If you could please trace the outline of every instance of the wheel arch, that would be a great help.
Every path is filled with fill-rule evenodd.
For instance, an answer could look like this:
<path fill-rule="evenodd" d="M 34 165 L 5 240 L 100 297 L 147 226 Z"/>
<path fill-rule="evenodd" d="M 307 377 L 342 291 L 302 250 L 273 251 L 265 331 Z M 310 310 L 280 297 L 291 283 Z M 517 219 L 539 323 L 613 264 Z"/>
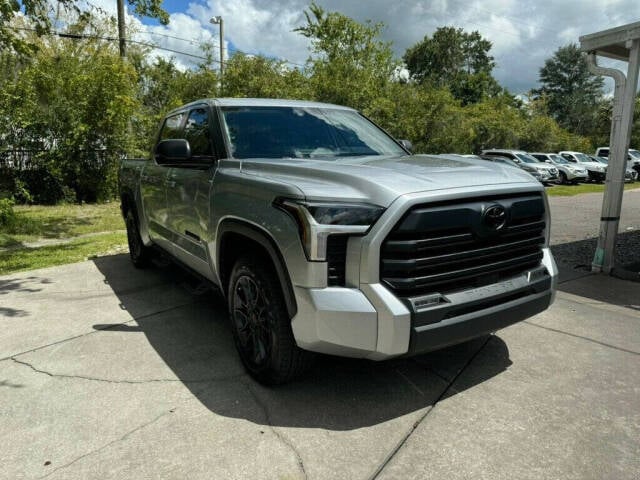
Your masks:
<path fill-rule="evenodd" d="M 277 275 L 289 317 L 293 318 L 297 312 L 297 306 L 289 273 L 282 254 L 273 238 L 268 232 L 253 224 L 237 219 L 227 219 L 220 224 L 216 237 L 216 265 L 222 291 L 226 293 L 232 268 L 238 257 L 250 248 L 257 248 L 266 254 L 266 259 L 270 261 Z"/>

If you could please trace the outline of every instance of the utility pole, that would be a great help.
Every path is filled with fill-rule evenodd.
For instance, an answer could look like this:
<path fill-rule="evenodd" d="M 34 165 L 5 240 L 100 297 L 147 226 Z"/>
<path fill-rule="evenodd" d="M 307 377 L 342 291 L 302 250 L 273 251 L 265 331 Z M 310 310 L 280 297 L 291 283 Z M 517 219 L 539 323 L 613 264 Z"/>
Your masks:
<path fill-rule="evenodd" d="M 118 27 L 119 45 L 120 57 L 122 58 L 126 57 L 126 47 L 125 38 L 126 34 L 125 30 L 124 7 L 124 0 L 117 0 L 117 13 Z"/>
<path fill-rule="evenodd" d="M 221 94 L 223 90 L 224 64 L 224 24 L 222 16 L 217 16 L 210 19 L 210 23 L 219 25 L 220 61 L 220 78 Z"/>

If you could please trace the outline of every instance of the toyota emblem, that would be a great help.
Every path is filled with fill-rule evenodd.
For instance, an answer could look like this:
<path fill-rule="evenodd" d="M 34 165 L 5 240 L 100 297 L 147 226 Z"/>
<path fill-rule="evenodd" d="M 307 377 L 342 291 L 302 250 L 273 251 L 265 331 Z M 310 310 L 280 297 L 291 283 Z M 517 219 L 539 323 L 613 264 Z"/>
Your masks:
<path fill-rule="evenodd" d="M 502 229 L 506 223 L 507 216 L 506 211 L 504 207 L 500 205 L 492 205 L 485 209 L 483 216 L 483 223 L 489 228 L 495 231 Z"/>

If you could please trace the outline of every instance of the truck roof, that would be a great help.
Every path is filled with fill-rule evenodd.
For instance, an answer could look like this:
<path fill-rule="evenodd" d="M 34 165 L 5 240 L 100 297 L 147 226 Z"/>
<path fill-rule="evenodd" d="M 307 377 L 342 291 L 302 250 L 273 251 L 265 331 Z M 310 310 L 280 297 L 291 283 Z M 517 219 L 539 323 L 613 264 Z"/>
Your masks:
<path fill-rule="evenodd" d="M 176 111 L 183 110 L 192 106 L 204 103 L 212 105 L 227 107 L 249 106 L 266 107 L 293 107 L 316 108 L 327 108 L 349 110 L 355 110 L 349 107 L 332 104 L 302 100 L 282 99 L 252 98 L 206 98 L 194 101 L 180 107 L 172 111 Z"/>

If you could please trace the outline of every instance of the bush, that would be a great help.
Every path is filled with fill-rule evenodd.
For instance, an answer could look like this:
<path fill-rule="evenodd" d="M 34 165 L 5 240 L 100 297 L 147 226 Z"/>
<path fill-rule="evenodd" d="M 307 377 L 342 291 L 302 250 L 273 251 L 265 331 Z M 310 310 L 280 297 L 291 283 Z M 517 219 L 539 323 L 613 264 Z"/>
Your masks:
<path fill-rule="evenodd" d="M 0 227 L 9 227 L 13 226 L 16 222 L 16 215 L 13 209 L 14 202 L 12 199 L 4 198 L 0 200 Z"/>
<path fill-rule="evenodd" d="M 20 185 L 25 193 L 29 194 L 29 203 L 45 204 L 52 205 L 67 200 L 64 187 L 56 174 L 46 165 L 41 165 L 36 168 L 19 171 L 16 176 L 16 186 Z M 17 200 L 22 200 L 19 197 L 20 193 L 14 188 L 14 195 Z"/>

